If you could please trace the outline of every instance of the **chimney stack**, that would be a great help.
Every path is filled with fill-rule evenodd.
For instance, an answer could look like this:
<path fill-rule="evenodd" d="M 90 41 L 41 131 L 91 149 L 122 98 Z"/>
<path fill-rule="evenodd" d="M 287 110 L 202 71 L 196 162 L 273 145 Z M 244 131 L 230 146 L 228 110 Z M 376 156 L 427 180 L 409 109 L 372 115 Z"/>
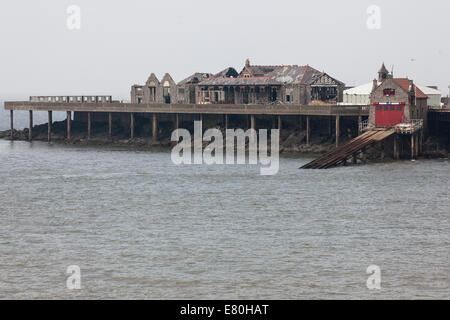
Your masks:
<path fill-rule="evenodd" d="M 245 62 L 245 67 L 250 67 L 250 61 L 248 57 Z"/>
<path fill-rule="evenodd" d="M 409 80 L 409 92 L 413 94 L 415 94 L 414 84 L 413 80 Z"/>
<path fill-rule="evenodd" d="M 378 82 L 375 78 L 373 81 L 372 93 L 375 91 L 378 86 Z"/>

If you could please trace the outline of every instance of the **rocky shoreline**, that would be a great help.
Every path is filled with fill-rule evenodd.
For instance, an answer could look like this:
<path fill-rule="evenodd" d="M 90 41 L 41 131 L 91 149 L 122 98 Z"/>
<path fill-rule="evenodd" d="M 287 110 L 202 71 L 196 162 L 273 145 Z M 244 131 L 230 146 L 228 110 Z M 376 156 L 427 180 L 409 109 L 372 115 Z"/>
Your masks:
<path fill-rule="evenodd" d="M 128 131 L 124 128 L 117 128 L 113 133 L 111 138 L 108 137 L 106 127 L 97 129 L 88 140 L 85 125 L 72 121 L 72 132 L 70 142 L 66 138 L 66 121 L 54 122 L 52 126 L 52 143 L 59 143 L 69 145 L 104 146 L 139 147 L 145 149 L 170 149 L 175 143 L 169 140 L 171 132 L 166 128 L 161 128 L 158 134 L 160 138 L 156 142 L 150 137 L 136 137 L 130 140 Z M 306 132 L 286 129 L 281 131 L 280 144 L 280 153 L 289 155 L 304 154 L 320 155 L 333 149 L 335 146 L 334 138 L 320 136 L 312 137 L 310 145 L 306 144 Z M 424 143 L 423 152 L 419 158 L 449 158 L 448 148 L 445 146 L 445 142 L 435 137 L 429 137 Z M 47 142 L 47 124 L 42 124 L 33 127 L 33 141 L 43 141 Z M 379 160 L 381 152 L 375 145 L 367 149 L 367 160 Z M 28 141 L 29 129 L 27 128 L 21 130 L 14 130 L 14 140 L 23 141 Z M 11 135 L 10 130 L 0 131 L 0 139 L 11 140 Z M 349 137 L 340 137 L 341 143 L 344 143 L 352 138 Z"/>
<path fill-rule="evenodd" d="M 93 133 L 88 140 L 84 125 L 78 125 L 72 120 L 71 138 L 69 142 L 66 138 L 66 121 L 65 121 L 54 122 L 52 126 L 52 134 L 51 139 L 52 143 L 60 143 L 73 145 L 114 146 L 131 146 L 153 148 L 169 148 L 174 144 L 170 139 L 170 131 L 163 128 L 158 134 L 159 138 L 156 142 L 150 137 L 136 137 L 130 140 L 128 131 L 122 128 L 120 128 L 114 131 L 111 138 L 108 137 L 106 128 L 100 128 Z M 280 153 L 300 153 L 321 154 L 329 151 L 334 148 L 334 143 L 332 139 L 313 139 L 311 145 L 307 145 L 305 141 L 306 136 L 305 132 L 294 132 L 290 130 L 284 130 L 280 139 Z M 33 127 L 33 141 L 43 141 L 47 142 L 47 124 L 42 124 Z M 14 140 L 21 141 L 28 141 L 29 129 L 27 128 L 21 130 L 14 130 Z M 11 135 L 10 130 L 0 131 L 0 139 L 11 140 Z"/>

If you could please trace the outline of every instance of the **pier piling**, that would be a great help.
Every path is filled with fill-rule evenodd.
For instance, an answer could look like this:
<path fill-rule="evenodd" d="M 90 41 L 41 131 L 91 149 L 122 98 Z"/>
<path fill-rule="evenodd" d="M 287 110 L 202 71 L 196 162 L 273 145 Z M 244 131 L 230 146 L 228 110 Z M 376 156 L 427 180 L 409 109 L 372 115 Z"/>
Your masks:
<path fill-rule="evenodd" d="M 306 116 L 306 141 L 307 145 L 310 145 L 310 137 L 311 133 L 310 120 L 310 116 Z"/>
<path fill-rule="evenodd" d="M 178 130 L 179 128 L 179 115 L 177 114 L 175 114 L 174 127 L 175 130 Z M 178 142 L 179 138 L 178 131 L 176 131 L 176 139 Z"/>
<path fill-rule="evenodd" d="M 11 133 L 10 131 L 11 140 L 14 140 L 14 115 L 13 110 L 10 110 L 10 123 Z"/>
<path fill-rule="evenodd" d="M 52 122 L 52 111 L 48 111 L 48 142 L 52 141 L 51 140 L 51 136 Z"/>
<path fill-rule="evenodd" d="M 340 128 L 340 116 L 337 115 L 336 118 L 336 147 L 340 146 L 339 145 Z"/>
<path fill-rule="evenodd" d="M 112 137 L 112 114 L 110 111 L 108 114 L 108 136 L 110 140 Z"/>
<path fill-rule="evenodd" d="M 88 112 L 87 114 L 87 118 L 88 122 L 87 120 L 88 134 L 88 139 L 92 138 L 91 137 L 91 112 Z"/>
<path fill-rule="evenodd" d="M 399 159 L 399 153 L 398 138 L 397 134 L 395 135 L 394 136 L 393 147 L 393 151 L 394 159 L 397 160 Z"/>
<path fill-rule="evenodd" d="M 152 117 L 152 137 L 155 142 L 157 139 L 157 121 L 156 114 L 153 114 Z"/>
<path fill-rule="evenodd" d="M 71 138 L 71 111 L 67 111 L 67 140 L 70 140 Z"/>
<path fill-rule="evenodd" d="M 134 114 L 132 111 L 130 114 L 130 139 L 134 139 Z"/>
<path fill-rule="evenodd" d="M 250 142 L 252 143 L 256 141 L 255 124 L 255 115 L 252 115 L 250 116 L 251 120 L 251 129 L 252 129 L 251 133 Z"/>
<path fill-rule="evenodd" d="M 357 129 L 358 127 L 357 131 L 358 129 L 357 133 L 358 131 L 358 136 L 361 135 L 361 129 L 362 117 L 360 116 L 358 116 L 358 120 Z"/>
<path fill-rule="evenodd" d="M 29 110 L 29 139 L 30 143 L 32 140 L 32 136 L 33 120 L 33 111 L 31 110 Z"/>

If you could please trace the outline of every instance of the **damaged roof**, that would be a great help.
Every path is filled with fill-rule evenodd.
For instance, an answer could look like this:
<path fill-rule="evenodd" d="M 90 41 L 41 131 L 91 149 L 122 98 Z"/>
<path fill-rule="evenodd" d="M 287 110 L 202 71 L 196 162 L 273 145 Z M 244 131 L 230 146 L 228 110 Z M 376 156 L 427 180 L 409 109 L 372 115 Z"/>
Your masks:
<path fill-rule="evenodd" d="M 264 86 L 265 85 L 280 85 L 281 83 L 267 77 L 240 77 L 236 78 L 224 77 L 215 77 L 213 78 L 205 79 L 199 83 L 199 85 L 212 86 L 238 86 L 243 85 L 241 86 L 250 85 L 255 86 L 260 85 Z"/>
<path fill-rule="evenodd" d="M 204 80 L 199 83 L 201 85 L 226 85 L 230 86 L 243 85 L 272 85 L 295 84 L 309 84 L 325 73 L 323 73 L 307 65 L 305 66 L 250 66 L 245 68 L 255 70 L 256 73 L 265 73 L 261 76 L 243 77 L 234 78 L 218 77 L 214 77 Z"/>
<path fill-rule="evenodd" d="M 308 84 L 313 81 L 315 77 L 322 74 L 321 72 L 307 65 L 308 66 L 281 66 L 276 68 L 271 72 L 267 76 L 283 84 Z"/>
<path fill-rule="evenodd" d="M 213 76 L 211 73 L 202 73 L 196 72 L 187 78 L 179 82 L 178 85 L 183 85 L 191 83 L 197 83 L 202 81 L 203 80 Z"/>
<path fill-rule="evenodd" d="M 216 77 L 238 77 L 239 75 L 237 71 L 232 67 L 229 67 L 221 71 L 215 75 L 213 76 Z"/>

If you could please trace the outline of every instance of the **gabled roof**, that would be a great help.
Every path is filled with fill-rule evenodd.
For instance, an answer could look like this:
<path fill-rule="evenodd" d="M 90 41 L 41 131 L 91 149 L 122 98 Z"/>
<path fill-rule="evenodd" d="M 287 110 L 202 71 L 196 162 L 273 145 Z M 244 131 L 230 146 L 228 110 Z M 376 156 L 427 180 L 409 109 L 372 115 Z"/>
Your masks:
<path fill-rule="evenodd" d="M 238 77 L 239 75 L 239 74 L 233 67 L 229 67 L 225 69 L 214 75 L 214 77 Z"/>
<path fill-rule="evenodd" d="M 337 84 L 340 85 L 344 85 L 344 83 L 330 76 L 326 73 L 321 73 L 313 76 L 308 82 L 308 84 L 313 85 L 333 85 Z"/>
<path fill-rule="evenodd" d="M 434 88 L 426 86 L 417 85 L 417 88 L 421 90 L 422 92 L 428 96 L 431 95 L 440 95 L 442 94 L 441 91 L 438 90 Z"/>
<path fill-rule="evenodd" d="M 161 85 L 165 85 L 164 84 L 167 80 L 170 84 L 174 85 L 175 83 L 173 79 L 170 75 L 169 73 L 166 73 L 162 79 L 161 81 Z"/>
<path fill-rule="evenodd" d="M 409 92 L 410 80 L 407 78 L 394 78 L 393 80 L 404 90 L 407 92 Z M 416 98 L 422 98 L 426 99 L 429 97 L 423 93 L 416 85 L 414 85 L 415 93 Z"/>
<path fill-rule="evenodd" d="M 275 70 L 278 66 L 262 66 L 254 65 L 256 66 L 250 65 L 252 66 L 245 66 L 243 70 L 242 70 L 240 74 L 241 76 L 244 71 L 248 71 L 252 76 L 262 76 L 266 75 L 271 72 Z"/>
<path fill-rule="evenodd" d="M 196 72 L 187 78 L 179 82 L 178 85 L 183 85 L 191 83 L 197 83 L 202 81 L 203 80 L 213 76 L 211 73 L 202 73 Z"/>
<path fill-rule="evenodd" d="M 373 87 L 373 83 L 371 82 L 366 84 L 365 84 L 352 88 L 345 90 L 344 89 L 344 94 L 347 95 L 370 95 L 370 94 L 372 91 Z"/>
<path fill-rule="evenodd" d="M 148 86 L 152 81 L 157 85 L 161 84 L 160 83 L 158 79 L 154 73 L 151 73 L 151 74 L 147 80 L 146 83 Z"/>

